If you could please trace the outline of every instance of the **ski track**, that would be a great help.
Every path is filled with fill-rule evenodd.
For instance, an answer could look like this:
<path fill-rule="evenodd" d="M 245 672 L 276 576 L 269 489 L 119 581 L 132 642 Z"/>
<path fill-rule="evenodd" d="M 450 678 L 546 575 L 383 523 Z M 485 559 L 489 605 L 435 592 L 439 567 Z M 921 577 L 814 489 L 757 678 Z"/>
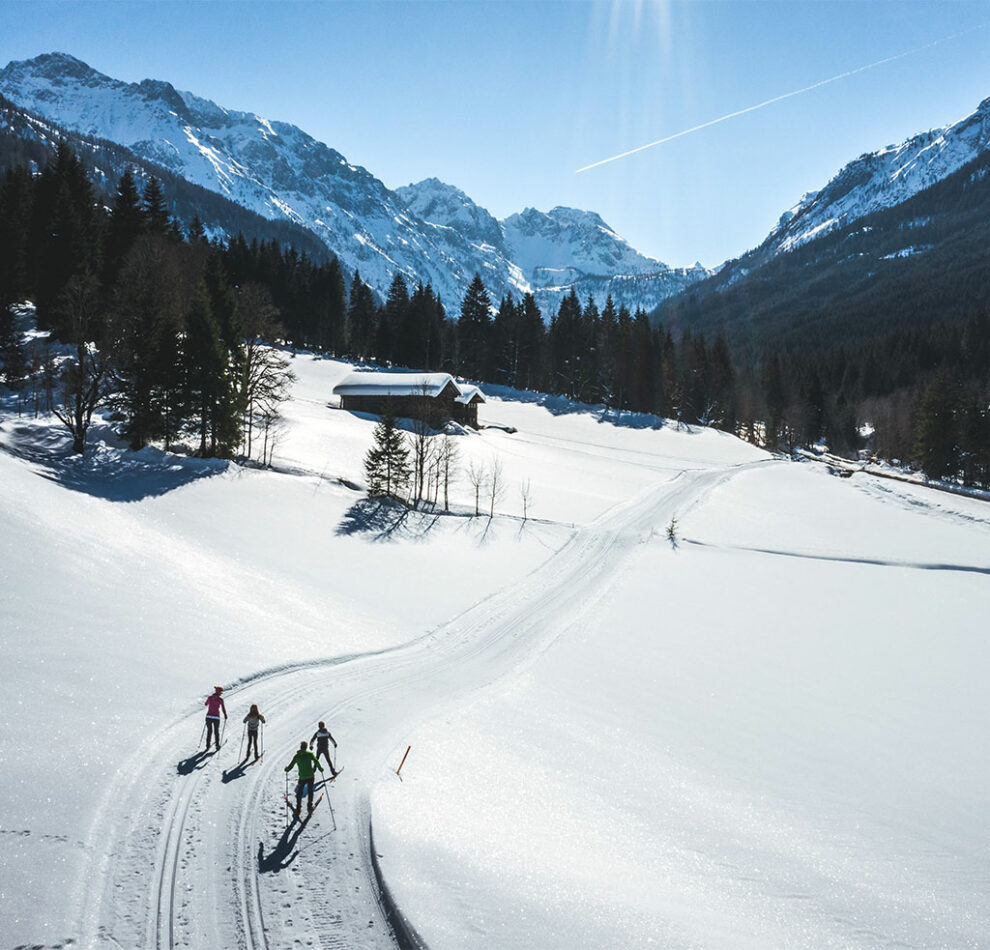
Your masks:
<path fill-rule="evenodd" d="M 394 752 L 414 727 L 534 659 L 604 593 L 625 552 L 645 541 L 737 473 L 769 462 L 761 461 L 703 471 L 691 470 L 612 508 L 591 524 L 575 531 L 568 542 L 522 582 L 492 594 L 436 630 L 398 648 L 272 670 L 243 680 L 224 694 L 230 716 L 224 747 L 212 756 L 196 761 L 189 750 L 205 713 L 190 713 L 150 737 L 118 772 L 97 813 L 88 841 L 102 857 L 78 894 L 83 946 L 124 946 L 173 950 L 211 945 L 252 950 L 310 947 L 376 950 L 397 945 L 375 876 L 371 831 L 370 788 L 395 769 Z M 285 825 L 283 766 L 322 718 L 340 742 L 345 775 L 324 789 L 324 798 L 304 828 Z M 256 701 L 268 720 L 262 759 L 241 766 L 235 761 L 241 737 L 241 718 L 249 703 Z"/>

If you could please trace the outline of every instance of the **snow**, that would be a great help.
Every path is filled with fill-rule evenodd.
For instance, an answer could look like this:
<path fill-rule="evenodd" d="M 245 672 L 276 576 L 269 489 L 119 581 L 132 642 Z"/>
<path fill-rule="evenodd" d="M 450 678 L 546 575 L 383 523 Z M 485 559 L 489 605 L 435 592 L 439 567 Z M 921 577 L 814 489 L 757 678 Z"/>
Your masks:
<path fill-rule="evenodd" d="M 680 545 L 676 549 L 644 523 L 604 591 L 558 625 L 553 643 L 528 666 L 403 738 L 414 749 L 400 781 L 383 781 L 374 795 L 375 841 L 390 888 L 429 946 L 561 947 L 634 946 L 803 947 L 982 946 L 990 919 L 984 857 L 989 840 L 985 672 L 990 652 L 985 636 L 990 515 L 984 504 L 959 502 L 961 520 L 880 499 L 856 485 L 807 467 L 772 464 L 741 469 L 679 510 Z"/>
<path fill-rule="evenodd" d="M 369 372 L 365 371 L 350 374 L 334 386 L 333 391 L 334 395 L 353 395 L 409 396 L 426 395 L 434 397 L 440 394 L 446 386 L 452 385 L 461 393 L 460 389 L 450 374 L 440 373 Z"/>
<path fill-rule="evenodd" d="M 886 260 L 910 257 L 924 252 L 931 249 L 932 245 L 928 245 L 916 246 L 912 245 L 887 254 L 883 255 L 881 259 Z"/>
<path fill-rule="evenodd" d="M 399 910 L 430 947 L 782 947 L 981 946 L 990 923 L 984 859 L 990 838 L 986 688 L 990 510 L 984 502 L 863 475 L 837 480 L 822 467 L 784 462 L 724 434 L 495 386 L 479 410 L 482 429 L 457 438 L 462 468 L 500 461 L 506 490 L 494 519 L 475 518 L 472 486 L 458 480 L 450 516 L 369 506 L 359 488 L 375 418 L 333 408 L 330 393 L 354 366 L 301 353 L 291 361 L 297 376 L 272 470 L 122 448 L 102 421 L 83 460 L 65 460 L 61 430 L 0 403 L 0 632 L 4 786 L 0 792 L 0 921 L 10 946 L 395 946 L 377 900 L 369 831 L 373 823 L 375 858 Z M 320 718 L 328 722 L 346 768 L 304 830 L 284 830 L 283 766 Z M 215 682 L 228 686 L 229 741 L 213 759 L 194 756 L 204 698 Z M 268 718 L 263 760 L 237 765 L 240 719 L 253 701 Z M 522 483 L 531 484 L 530 518 L 522 522 Z"/>

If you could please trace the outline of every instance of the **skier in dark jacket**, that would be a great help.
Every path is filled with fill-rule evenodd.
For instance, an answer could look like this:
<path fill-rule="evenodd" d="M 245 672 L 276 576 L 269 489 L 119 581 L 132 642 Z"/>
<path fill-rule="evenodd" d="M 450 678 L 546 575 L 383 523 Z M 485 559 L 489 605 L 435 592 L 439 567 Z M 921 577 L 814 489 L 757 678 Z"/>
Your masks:
<path fill-rule="evenodd" d="M 227 714 L 222 696 L 223 686 L 215 686 L 213 695 L 209 696 L 203 704 L 207 707 L 206 722 L 206 749 L 209 750 L 210 746 L 211 734 L 214 737 L 217 751 L 220 747 L 220 712 L 223 712 L 224 719 L 227 719 Z"/>
<path fill-rule="evenodd" d="M 317 744 L 316 758 L 318 761 L 322 754 L 326 759 L 331 771 L 331 775 L 334 779 L 338 773 L 334 768 L 329 751 L 329 743 L 332 743 L 336 750 L 337 744 L 333 736 L 325 726 L 324 722 L 320 720 L 317 731 L 314 734 L 309 743 L 309 749 L 312 750 L 314 742 Z"/>
<path fill-rule="evenodd" d="M 303 741 L 293 759 L 285 769 L 286 774 L 295 766 L 298 770 L 298 779 L 296 787 L 296 812 L 300 813 L 303 793 L 308 790 L 308 803 L 309 811 L 313 811 L 313 799 L 315 771 L 317 768 L 322 773 L 323 769 L 314 755 L 307 747 L 307 743 Z"/>
<path fill-rule="evenodd" d="M 258 746 L 259 731 L 260 725 L 266 722 L 265 718 L 260 712 L 256 704 L 252 704 L 248 714 L 244 717 L 243 721 L 247 726 L 247 752 L 245 758 L 245 762 L 250 756 L 251 748 L 253 742 L 256 762 L 260 758 Z"/>

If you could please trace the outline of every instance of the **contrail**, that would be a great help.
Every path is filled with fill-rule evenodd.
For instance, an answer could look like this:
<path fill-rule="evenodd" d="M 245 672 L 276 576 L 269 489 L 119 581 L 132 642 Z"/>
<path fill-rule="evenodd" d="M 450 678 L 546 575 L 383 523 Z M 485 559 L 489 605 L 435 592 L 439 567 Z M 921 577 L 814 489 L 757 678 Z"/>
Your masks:
<path fill-rule="evenodd" d="M 754 105 L 727 114 L 665 137 L 582 167 L 576 170 L 577 174 L 674 140 L 728 120 L 766 107 L 783 100 L 794 97 L 832 83 L 918 53 L 966 34 L 983 28 L 987 24 L 981 24 L 975 27 L 941 38 L 919 47 L 884 58 L 877 61 L 819 81 L 799 89 L 779 95 Z"/>

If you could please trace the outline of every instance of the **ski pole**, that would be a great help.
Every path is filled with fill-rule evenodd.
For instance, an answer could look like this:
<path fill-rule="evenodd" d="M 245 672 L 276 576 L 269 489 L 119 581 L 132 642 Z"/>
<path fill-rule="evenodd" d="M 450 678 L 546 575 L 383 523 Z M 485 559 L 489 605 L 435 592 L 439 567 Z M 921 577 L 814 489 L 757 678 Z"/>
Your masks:
<path fill-rule="evenodd" d="M 223 746 L 227 722 L 227 718 L 225 717 L 222 724 L 220 728 L 219 742 L 219 746 Z"/>
<path fill-rule="evenodd" d="M 243 761 L 241 755 L 243 748 L 244 740 L 247 728 L 247 724 L 245 722 L 242 732 L 242 736 L 239 748 L 238 758 L 238 762 Z"/>
<path fill-rule="evenodd" d="M 285 793 L 284 797 L 285 801 L 285 829 L 287 830 L 289 826 L 288 813 L 289 809 L 288 800 L 288 772 L 285 775 Z"/>
<path fill-rule="evenodd" d="M 261 723 L 259 726 L 260 733 L 259 731 L 260 753 L 256 747 L 256 752 L 259 756 L 263 756 L 264 752 L 264 723 Z"/>
<path fill-rule="evenodd" d="M 206 732 L 206 722 L 204 718 L 204 722 L 202 728 L 201 733 L 197 747 L 198 750 L 202 745 L 204 736 Z"/>
<path fill-rule="evenodd" d="M 337 830 L 334 811 L 330 802 L 329 788 L 325 788 L 324 794 L 328 804 L 329 810 L 330 808 L 333 825 L 333 831 Z"/>

